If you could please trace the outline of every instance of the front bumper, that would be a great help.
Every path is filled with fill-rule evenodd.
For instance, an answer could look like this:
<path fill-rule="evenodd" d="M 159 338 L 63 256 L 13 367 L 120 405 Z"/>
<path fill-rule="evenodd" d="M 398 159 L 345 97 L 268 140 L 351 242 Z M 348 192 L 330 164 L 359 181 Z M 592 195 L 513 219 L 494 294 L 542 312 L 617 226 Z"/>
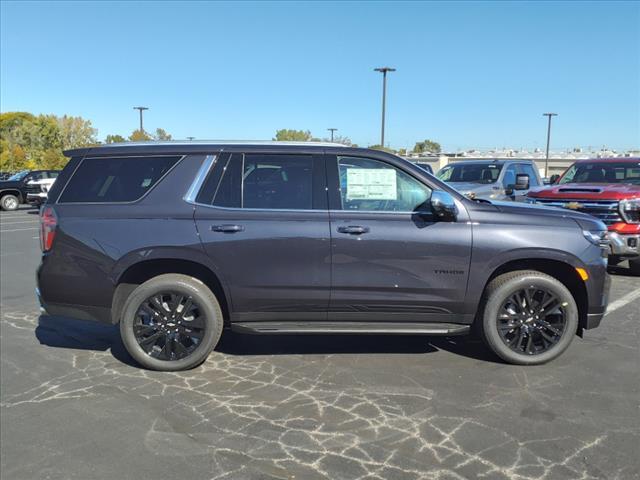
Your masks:
<path fill-rule="evenodd" d="M 609 230 L 608 235 L 610 246 L 610 254 L 616 256 L 627 257 L 640 256 L 640 235 L 636 234 L 620 234 Z"/>
<path fill-rule="evenodd" d="M 27 199 L 27 203 L 32 204 L 40 204 L 44 203 L 47 199 L 47 194 L 45 193 L 28 193 L 26 199 Z"/>

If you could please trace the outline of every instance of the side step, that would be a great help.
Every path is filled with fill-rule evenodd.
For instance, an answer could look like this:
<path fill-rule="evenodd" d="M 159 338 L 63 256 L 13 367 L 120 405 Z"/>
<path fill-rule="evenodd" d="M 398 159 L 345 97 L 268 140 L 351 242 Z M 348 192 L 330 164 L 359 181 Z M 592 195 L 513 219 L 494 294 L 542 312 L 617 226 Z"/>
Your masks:
<path fill-rule="evenodd" d="M 286 321 L 284 322 L 235 322 L 231 324 L 231 329 L 237 333 L 258 334 L 368 334 L 436 335 L 450 336 L 467 334 L 470 330 L 470 325 L 443 323 L 370 322 L 328 322 L 318 321 L 298 322 Z"/>

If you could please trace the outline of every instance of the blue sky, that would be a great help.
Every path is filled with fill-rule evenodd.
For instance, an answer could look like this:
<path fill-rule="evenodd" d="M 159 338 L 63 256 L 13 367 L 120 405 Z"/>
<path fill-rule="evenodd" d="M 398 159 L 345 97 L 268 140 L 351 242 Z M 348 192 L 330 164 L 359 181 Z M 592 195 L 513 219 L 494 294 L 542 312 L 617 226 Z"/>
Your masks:
<path fill-rule="evenodd" d="M 389 64 L 398 71 L 389 75 L 386 140 L 393 147 L 412 146 L 415 141 L 430 137 L 447 148 L 545 147 L 546 125 L 542 112 L 556 111 L 551 148 L 606 146 L 621 149 L 640 146 L 640 2 L 589 2 L 467 2 L 455 3 L 383 2 L 245 3 L 167 2 L 2 2 L 1 9 L 0 110 L 79 115 L 91 120 L 102 138 L 111 132 L 127 135 L 138 126 L 134 105 L 146 105 L 145 129 L 165 128 L 176 138 L 231 139 L 270 139 L 278 128 L 310 129 L 315 136 L 326 136 L 329 126 L 361 145 L 379 143 L 381 78 L 372 68 Z"/>

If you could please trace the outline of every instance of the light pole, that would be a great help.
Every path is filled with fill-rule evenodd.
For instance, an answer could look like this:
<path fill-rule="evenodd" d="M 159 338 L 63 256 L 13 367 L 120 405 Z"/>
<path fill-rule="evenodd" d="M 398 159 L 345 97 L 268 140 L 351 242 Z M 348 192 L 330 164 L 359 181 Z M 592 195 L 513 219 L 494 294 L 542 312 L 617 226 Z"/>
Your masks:
<path fill-rule="evenodd" d="M 385 67 L 381 67 L 379 68 L 375 68 L 374 71 L 381 72 L 383 75 L 383 82 L 382 105 L 382 114 L 381 137 L 381 146 L 384 147 L 385 120 L 386 98 L 386 82 L 387 72 L 393 72 L 397 70 L 395 68 Z"/>
<path fill-rule="evenodd" d="M 334 132 L 338 130 L 337 128 L 328 128 L 327 130 L 331 132 L 331 142 L 335 141 L 334 140 Z"/>
<path fill-rule="evenodd" d="M 547 140 L 546 145 L 545 168 L 545 178 L 548 178 L 548 170 L 549 152 L 550 142 L 551 124 L 551 120 L 553 116 L 557 116 L 557 114 L 555 113 L 544 113 L 543 116 L 547 116 L 548 117 L 548 121 Z"/>
<path fill-rule="evenodd" d="M 134 108 L 132 109 L 139 110 L 140 132 L 144 132 L 143 125 L 143 111 L 150 109 L 148 107 L 138 106 L 139 107 L 132 107 Z"/>

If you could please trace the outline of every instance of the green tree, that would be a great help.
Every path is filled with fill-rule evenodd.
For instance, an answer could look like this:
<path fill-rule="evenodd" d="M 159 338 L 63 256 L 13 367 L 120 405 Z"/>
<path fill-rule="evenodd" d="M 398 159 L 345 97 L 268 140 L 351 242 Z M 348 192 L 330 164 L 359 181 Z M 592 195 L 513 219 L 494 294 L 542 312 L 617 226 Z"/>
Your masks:
<path fill-rule="evenodd" d="M 159 140 L 167 141 L 172 139 L 172 136 L 165 131 L 165 130 L 161 128 L 157 128 L 155 132 L 154 139 Z"/>
<path fill-rule="evenodd" d="M 143 130 L 138 129 L 133 131 L 129 138 L 130 141 L 148 141 L 153 140 L 153 136 L 152 138 L 148 133 Z"/>
<path fill-rule="evenodd" d="M 313 138 L 310 131 L 287 129 L 282 129 L 277 131 L 274 140 L 279 141 L 312 141 Z"/>
<path fill-rule="evenodd" d="M 127 141 L 125 138 L 120 135 L 116 134 L 113 135 L 109 134 L 111 135 L 107 135 L 105 139 L 105 143 L 109 144 L 116 143 L 122 143 Z"/>
<path fill-rule="evenodd" d="M 368 147 L 371 149 L 383 151 L 390 153 L 396 153 L 396 151 L 395 150 L 388 147 L 385 147 L 378 144 L 374 145 Z"/>
<path fill-rule="evenodd" d="M 67 160 L 63 153 L 63 149 L 76 148 L 96 144 L 96 130 L 92 128 L 90 121 L 85 120 L 80 117 L 45 115 L 35 116 L 26 112 L 7 112 L 0 114 L 0 164 L 3 169 L 15 171 L 20 169 L 55 168 L 61 168 L 66 164 Z"/>
<path fill-rule="evenodd" d="M 353 146 L 352 142 L 351 141 L 348 137 L 339 135 L 335 135 L 333 139 L 333 142 L 347 146 Z M 332 140 L 329 138 L 324 138 L 323 141 L 327 142 L 331 142 Z"/>
<path fill-rule="evenodd" d="M 60 131 L 63 149 L 70 149 L 96 145 L 97 141 L 96 136 L 97 130 L 92 127 L 91 121 L 78 117 L 64 115 L 64 116 L 57 118 L 58 124 Z"/>
<path fill-rule="evenodd" d="M 421 142 L 417 142 L 414 147 L 413 151 L 416 153 L 441 153 L 441 148 L 440 144 L 434 141 L 428 139 Z"/>

